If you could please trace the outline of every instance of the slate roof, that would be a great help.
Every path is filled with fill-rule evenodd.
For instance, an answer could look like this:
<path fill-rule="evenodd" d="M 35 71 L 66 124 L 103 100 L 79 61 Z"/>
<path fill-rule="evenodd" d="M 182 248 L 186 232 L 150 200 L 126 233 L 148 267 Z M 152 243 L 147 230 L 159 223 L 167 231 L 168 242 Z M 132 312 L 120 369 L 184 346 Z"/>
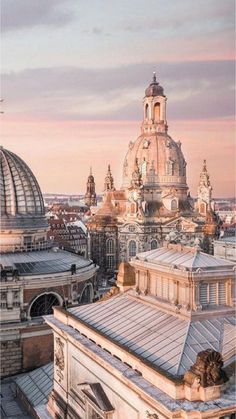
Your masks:
<path fill-rule="evenodd" d="M 199 268 L 205 268 L 209 269 L 214 268 L 233 268 L 236 264 L 228 260 L 224 259 L 204 253 L 198 250 L 193 248 L 185 247 L 181 250 L 178 250 L 177 247 L 172 246 L 168 247 L 163 247 L 138 254 L 133 260 L 140 260 L 151 263 L 161 265 L 169 266 L 173 267 L 174 266 L 182 268 L 186 268 L 193 271 Z"/>
<path fill-rule="evenodd" d="M 176 316 L 163 312 L 157 307 L 145 303 L 125 293 L 107 300 L 88 305 L 71 308 L 67 310 L 84 323 L 115 343 L 124 347 L 128 351 L 136 356 L 155 369 L 160 369 L 171 375 L 176 377 L 181 376 L 193 365 L 199 352 L 208 348 L 211 348 L 222 353 L 226 361 L 231 358 L 235 351 L 236 338 L 235 337 L 235 318 L 231 316 L 194 321 L 182 319 Z"/>
<path fill-rule="evenodd" d="M 50 363 L 33 371 L 29 373 L 19 376 L 15 381 L 16 384 L 29 401 L 30 405 L 35 407 L 47 403 L 49 394 L 52 389 L 53 385 L 53 363 Z"/>

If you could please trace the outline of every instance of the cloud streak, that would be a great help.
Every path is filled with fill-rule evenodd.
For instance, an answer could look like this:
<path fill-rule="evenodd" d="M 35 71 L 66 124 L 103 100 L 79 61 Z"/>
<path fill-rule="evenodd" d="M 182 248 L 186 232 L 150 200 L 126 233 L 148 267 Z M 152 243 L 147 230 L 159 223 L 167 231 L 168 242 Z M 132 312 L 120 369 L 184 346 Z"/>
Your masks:
<path fill-rule="evenodd" d="M 31 28 L 40 25 L 61 27 L 68 23 L 73 19 L 73 15 L 68 11 L 63 10 L 63 5 L 65 5 L 65 0 L 3 0 L 1 8 L 1 31 L 4 32 L 13 31 L 25 28 Z"/>
<path fill-rule="evenodd" d="M 155 63 L 145 64 L 139 64 L 107 69 L 85 69 L 73 67 L 61 67 L 30 69 L 16 73 L 12 72 L 4 75 L 2 79 L 3 89 L 3 96 L 6 100 L 10 112 L 63 120 L 96 119 L 120 119 L 124 120 L 135 119 L 140 119 L 141 111 L 140 100 L 151 78 L 152 71 L 155 67 Z M 228 118 L 234 115 L 234 61 L 203 61 L 198 62 L 162 63 L 158 66 L 158 79 L 165 88 L 165 92 L 169 99 L 168 109 L 170 118 L 179 119 Z"/>

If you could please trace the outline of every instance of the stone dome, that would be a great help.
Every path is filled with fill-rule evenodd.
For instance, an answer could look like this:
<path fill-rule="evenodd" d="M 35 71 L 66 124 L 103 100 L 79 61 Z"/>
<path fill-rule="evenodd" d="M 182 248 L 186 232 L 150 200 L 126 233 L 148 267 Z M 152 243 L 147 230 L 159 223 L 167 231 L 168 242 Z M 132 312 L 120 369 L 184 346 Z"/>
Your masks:
<path fill-rule="evenodd" d="M 123 166 L 123 178 L 122 189 L 131 189 L 134 172 L 138 170 L 141 176 L 144 198 L 146 202 L 153 201 L 163 204 L 169 210 L 170 207 L 179 209 L 183 202 L 187 200 L 187 193 L 188 187 L 186 181 L 186 163 L 181 148 L 181 143 L 174 141 L 168 133 L 168 127 L 166 117 L 166 109 L 167 99 L 162 88 L 156 80 L 156 76 L 154 72 L 153 81 L 146 90 L 143 102 L 143 120 L 141 128 L 141 134 L 135 142 L 130 142 Z"/>
<path fill-rule="evenodd" d="M 1 193 L 1 230 L 24 229 L 30 229 L 47 228 L 48 225 L 46 219 L 43 198 L 39 185 L 33 173 L 23 160 L 15 154 L 1 147 L 0 150 L 0 171 Z"/>
<path fill-rule="evenodd" d="M 142 176 L 143 184 L 162 185 L 181 185 L 186 186 L 186 163 L 181 148 L 181 144 L 176 142 L 166 133 L 156 133 L 150 134 L 142 133 L 134 143 L 130 143 L 128 152 L 125 159 L 123 173 L 123 187 L 129 187 L 133 172 L 137 163 Z"/>
<path fill-rule="evenodd" d="M 154 72 L 153 77 L 153 79 L 151 83 L 145 91 L 145 96 L 147 97 L 149 97 L 154 96 L 152 97 L 159 96 L 165 96 L 164 94 L 164 90 L 162 86 L 156 81 L 156 75 Z"/>

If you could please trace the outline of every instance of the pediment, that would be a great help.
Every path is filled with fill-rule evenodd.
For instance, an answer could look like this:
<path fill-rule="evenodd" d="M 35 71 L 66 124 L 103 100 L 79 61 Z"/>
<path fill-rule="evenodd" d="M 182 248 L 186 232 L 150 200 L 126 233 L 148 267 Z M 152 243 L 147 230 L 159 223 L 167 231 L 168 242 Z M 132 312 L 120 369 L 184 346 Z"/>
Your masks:
<path fill-rule="evenodd" d="M 198 224 L 194 222 L 183 217 L 179 217 L 179 218 L 172 220 L 171 221 L 166 223 L 165 226 L 166 227 L 170 227 L 168 228 L 175 229 L 181 231 L 195 231 L 195 230 L 198 226 Z"/>

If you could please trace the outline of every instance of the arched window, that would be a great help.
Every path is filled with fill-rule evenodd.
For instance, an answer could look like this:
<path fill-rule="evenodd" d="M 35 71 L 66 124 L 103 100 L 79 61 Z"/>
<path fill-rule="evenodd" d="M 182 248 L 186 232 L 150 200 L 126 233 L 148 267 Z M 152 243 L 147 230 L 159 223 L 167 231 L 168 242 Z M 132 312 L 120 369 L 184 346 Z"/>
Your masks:
<path fill-rule="evenodd" d="M 171 210 L 177 210 L 178 206 L 177 204 L 177 200 L 175 199 L 174 198 L 171 202 Z"/>
<path fill-rule="evenodd" d="M 156 121 L 160 121 L 160 103 L 156 103 L 154 106 L 154 120 Z"/>
<path fill-rule="evenodd" d="M 156 249 L 157 249 L 157 240 L 152 240 L 151 243 L 151 250 Z"/>
<path fill-rule="evenodd" d="M 58 298 L 53 294 L 47 293 L 49 294 L 44 294 L 35 299 L 35 300 L 32 305 L 30 310 L 30 314 L 31 318 L 35 317 L 39 317 L 45 315 L 52 314 L 53 312 L 53 307 L 55 306 L 59 306 L 60 302 Z"/>
<path fill-rule="evenodd" d="M 148 119 L 149 119 L 149 106 L 147 103 L 145 106 L 145 118 Z"/>
<path fill-rule="evenodd" d="M 174 175 L 174 162 L 172 160 L 168 160 L 166 163 L 166 174 L 171 176 Z"/>
<path fill-rule="evenodd" d="M 128 254 L 129 252 L 129 257 L 133 257 L 136 256 L 136 250 L 137 246 L 135 241 L 133 240 L 132 239 L 129 243 Z"/>
<path fill-rule="evenodd" d="M 114 239 L 108 239 L 106 243 L 106 265 L 109 270 L 113 270 L 114 269 L 115 261 L 115 244 Z"/>
<path fill-rule="evenodd" d="M 91 283 L 87 283 L 84 288 L 81 295 L 79 303 L 84 304 L 91 303 L 93 300 L 93 285 Z"/>
<path fill-rule="evenodd" d="M 114 239 L 108 239 L 106 243 L 106 250 L 107 254 L 114 254 Z"/>

